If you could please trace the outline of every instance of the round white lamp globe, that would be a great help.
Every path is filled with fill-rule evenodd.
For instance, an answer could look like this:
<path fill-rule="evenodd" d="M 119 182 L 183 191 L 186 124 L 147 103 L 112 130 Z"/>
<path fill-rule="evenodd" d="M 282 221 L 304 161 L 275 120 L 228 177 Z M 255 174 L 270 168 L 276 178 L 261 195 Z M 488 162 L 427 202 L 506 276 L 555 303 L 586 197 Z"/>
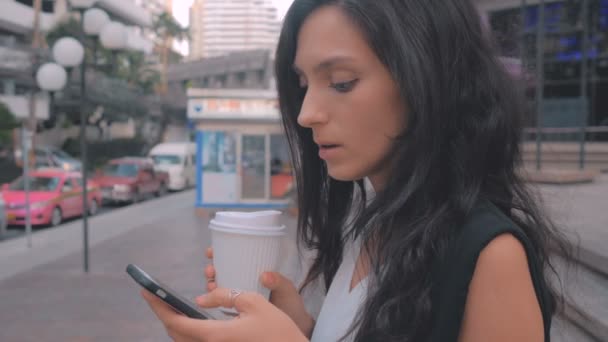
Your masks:
<path fill-rule="evenodd" d="M 37 70 L 36 75 L 36 80 L 39 87 L 43 90 L 51 92 L 61 90 L 66 85 L 67 79 L 67 73 L 63 67 L 56 63 L 49 62 L 44 64 Z"/>
<path fill-rule="evenodd" d="M 106 12 L 98 8 L 92 8 L 85 11 L 84 13 L 83 20 L 83 27 L 86 34 L 89 35 L 96 36 L 100 34 L 104 26 L 110 22 L 110 18 Z"/>
<path fill-rule="evenodd" d="M 53 57 L 56 62 L 65 67 L 74 67 L 79 65 L 82 63 L 84 56 L 84 49 L 82 45 L 79 41 L 72 37 L 62 37 L 53 45 L 52 52 Z"/>
<path fill-rule="evenodd" d="M 122 23 L 116 22 L 111 22 L 106 25 L 102 28 L 100 35 L 100 40 L 103 46 L 108 49 L 113 50 L 123 49 L 127 47 L 128 37 L 127 31 L 125 27 Z"/>

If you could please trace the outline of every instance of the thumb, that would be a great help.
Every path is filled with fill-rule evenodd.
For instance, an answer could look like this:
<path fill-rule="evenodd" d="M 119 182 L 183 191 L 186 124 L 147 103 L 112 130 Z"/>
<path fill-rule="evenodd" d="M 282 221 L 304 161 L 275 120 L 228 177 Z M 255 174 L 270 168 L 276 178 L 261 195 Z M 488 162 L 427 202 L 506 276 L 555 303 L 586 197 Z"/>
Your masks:
<path fill-rule="evenodd" d="M 281 295 L 294 292 L 297 293 L 297 290 L 293 284 L 288 278 L 277 272 L 264 272 L 261 277 L 261 281 L 262 285 L 273 292 L 273 295 Z"/>

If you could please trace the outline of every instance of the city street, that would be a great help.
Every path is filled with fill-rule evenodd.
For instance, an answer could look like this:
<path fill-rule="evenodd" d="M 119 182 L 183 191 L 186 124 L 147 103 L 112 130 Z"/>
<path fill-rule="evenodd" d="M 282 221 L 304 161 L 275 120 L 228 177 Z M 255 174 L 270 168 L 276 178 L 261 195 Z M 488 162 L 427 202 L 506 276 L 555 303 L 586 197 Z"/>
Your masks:
<path fill-rule="evenodd" d="M 14 342 L 39 341 L 168 341 L 164 330 L 139 295 L 139 288 L 124 271 L 127 263 L 135 263 L 190 298 L 204 291 L 203 269 L 207 262 L 204 256 L 204 249 L 210 245 L 207 220 L 196 216 L 193 208 L 194 191 L 185 191 L 169 196 L 114 210 L 91 219 L 91 240 L 90 273 L 84 274 L 82 268 L 82 235 L 80 221 L 76 220 L 57 228 L 38 231 L 33 236 L 33 248 L 28 250 L 23 236 L 0 243 L 0 341 Z M 543 186 L 543 191 L 549 190 L 560 203 L 579 203 L 588 192 L 585 184 L 560 188 Z M 575 341 L 579 342 L 594 341 L 569 324 L 556 320 L 552 341 L 565 342 Z M 593 192 L 608 194 L 608 183 L 604 177 Z M 595 212 L 595 222 L 599 223 L 606 219 L 604 212 Z M 572 205 L 571 220 L 578 218 L 578 208 Z M 295 220 L 286 217 L 289 229 L 294 232 Z M 588 231 L 578 231 L 582 239 L 591 236 Z M 600 302 L 603 298 L 594 298 Z"/>
<path fill-rule="evenodd" d="M 305 167 L 303 187 L 319 180 L 372 178 L 377 186 L 384 182 L 400 144 L 425 147 L 428 152 L 418 156 L 442 165 L 453 156 L 463 156 L 457 168 L 440 167 L 433 185 L 458 173 L 485 184 L 498 184 L 486 170 L 498 168 L 511 172 L 513 157 L 521 157 L 523 174 L 557 228 L 572 243 L 573 255 L 553 253 L 549 258 L 557 277 L 546 267 L 548 282 L 562 298 L 550 332 L 552 342 L 608 342 L 608 101 L 602 95 L 608 87 L 608 0 L 563 1 L 479 0 L 448 2 L 420 0 L 403 12 L 406 2 L 354 1 L 355 12 L 339 4 L 288 0 L 0 0 L 0 342 L 74 342 L 169 341 L 164 328 L 140 296 L 140 288 L 124 269 L 134 263 L 190 299 L 205 292 L 205 250 L 212 244 L 208 227 L 214 213 L 201 208 L 290 208 L 283 217 L 288 233 L 282 244 L 280 271 L 298 285 L 303 281 L 314 253 L 296 248 L 296 169 L 318 161 L 308 146 L 317 151 L 326 169 L 312 177 Z M 305 306 L 315 318 L 322 301 L 310 300 L 321 288 L 303 290 Z M 520 156 L 514 154 L 514 127 L 524 126 Z M 88 210 L 95 215 L 89 217 L 86 255 L 82 214 Z M 441 242 L 423 238 L 417 248 L 424 251 Z M 351 178 L 352 165 L 372 165 Z M 433 144 L 415 130 L 433 131 Z M 377 334 L 401 329 L 391 322 Z M 426 290 L 405 278 L 415 293 Z M 398 207 L 395 215 L 406 215 L 412 208 Z M 328 207 L 342 199 L 331 192 Z M 391 91 L 414 87 L 419 94 Z M 409 159 L 404 168 L 425 164 Z M 509 332 L 527 332 L 512 323 Z M 392 239 L 394 230 L 404 227 L 384 227 Z M 459 192 L 459 187 L 449 186 L 442 190 Z M 33 223 L 32 230 L 26 233 L 25 222 Z M 409 139 L 384 139 L 407 134 Z M 227 318 L 219 310 L 212 311 L 219 318 Z M 382 208 L 372 215 L 385 216 Z M 287 123 L 298 113 L 297 123 Z M 405 31 L 413 23 L 418 30 Z M 291 163 L 300 151 L 299 163 Z"/>

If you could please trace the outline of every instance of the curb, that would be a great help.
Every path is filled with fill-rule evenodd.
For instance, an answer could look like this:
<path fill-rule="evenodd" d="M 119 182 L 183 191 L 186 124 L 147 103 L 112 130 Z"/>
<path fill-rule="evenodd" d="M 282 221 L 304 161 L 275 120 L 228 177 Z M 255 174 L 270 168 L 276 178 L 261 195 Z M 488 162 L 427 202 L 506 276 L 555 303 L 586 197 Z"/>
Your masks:
<path fill-rule="evenodd" d="M 524 170 L 520 173 L 525 181 L 533 183 L 548 184 L 565 185 L 589 183 L 593 182 L 600 172 L 599 170 L 561 170 L 557 169 L 545 170 Z"/>

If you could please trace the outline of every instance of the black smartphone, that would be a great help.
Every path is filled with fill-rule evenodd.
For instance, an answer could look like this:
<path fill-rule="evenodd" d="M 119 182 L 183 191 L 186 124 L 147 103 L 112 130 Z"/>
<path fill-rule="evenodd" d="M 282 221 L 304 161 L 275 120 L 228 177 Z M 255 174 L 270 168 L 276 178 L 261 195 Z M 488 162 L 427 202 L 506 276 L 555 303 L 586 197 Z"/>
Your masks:
<path fill-rule="evenodd" d="M 154 294 L 179 312 L 191 318 L 200 319 L 216 319 L 210 314 L 203 311 L 193 303 L 187 299 L 179 295 L 173 290 L 166 285 L 152 277 L 136 265 L 130 264 L 126 267 L 126 271 L 136 282 L 149 291 Z"/>

